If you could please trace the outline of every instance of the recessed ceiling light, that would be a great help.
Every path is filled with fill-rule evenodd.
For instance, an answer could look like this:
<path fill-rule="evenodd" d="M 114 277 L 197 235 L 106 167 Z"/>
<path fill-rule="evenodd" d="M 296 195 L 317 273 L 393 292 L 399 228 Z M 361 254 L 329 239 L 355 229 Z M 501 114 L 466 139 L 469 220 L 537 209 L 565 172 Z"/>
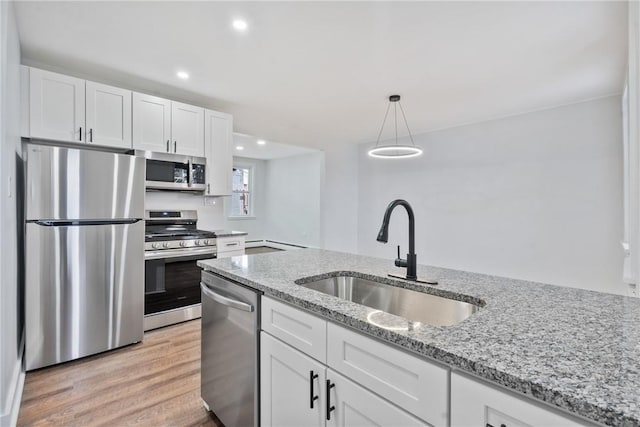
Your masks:
<path fill-rule="evenodd" d="M 189 74 L 187 72 L 183 71 L 178 71 L 177 73 L 177 77 L 184 80 L 189 79 Z"/>
<path fill-rule="evenodd" d="M 245 149 L 244 148 L 243 146 L 242 146 L 236 146 L 235 149 L 240 151 Z"/>
<path fill-rule="evenodd" d="M 258 140 L 256 141 L 258 145 L 265 145 L 266 143 L 266 141 L 264 140 Z"/>
<path fill-rule="evenodd" d="M 232 24 L 234 29 L 238 30 L 239 31 L 244 31 L 246 30 L 248 26 L 247 22 L 241 19 L 235 19 Z"/>

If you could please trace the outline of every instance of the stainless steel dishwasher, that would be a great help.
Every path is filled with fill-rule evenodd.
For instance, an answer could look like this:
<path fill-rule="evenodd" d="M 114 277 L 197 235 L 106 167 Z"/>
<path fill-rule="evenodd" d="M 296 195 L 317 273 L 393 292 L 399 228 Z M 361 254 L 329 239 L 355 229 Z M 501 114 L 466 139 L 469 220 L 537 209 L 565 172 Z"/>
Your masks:
<path fill-rule="evenodd" d="M 259 426 L 259 362 L 260 292 L 231 281 L 212 273 L 203 271 L 201 284 L 202 300 L 201 365 L 201 396 L 205 407 L 214 413 L 226 427 L 242 427 Z"/>

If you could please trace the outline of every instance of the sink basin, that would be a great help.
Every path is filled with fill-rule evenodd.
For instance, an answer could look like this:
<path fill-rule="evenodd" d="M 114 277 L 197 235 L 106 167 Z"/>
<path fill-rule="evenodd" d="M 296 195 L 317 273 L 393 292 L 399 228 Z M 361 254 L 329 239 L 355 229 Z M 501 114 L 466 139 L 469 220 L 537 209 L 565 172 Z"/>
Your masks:
<path fill-rule="evenodd" d="M 388 313 L 396 315 L 412 321 L 438 326 L 447 326 L 456 325 L 473 314 L 478 310 L 478 306 L 473 304 L 385 284 L 357 277 L 341 275 L 334 277 L 303 283 L 297 283 L 301 286 Z"/>

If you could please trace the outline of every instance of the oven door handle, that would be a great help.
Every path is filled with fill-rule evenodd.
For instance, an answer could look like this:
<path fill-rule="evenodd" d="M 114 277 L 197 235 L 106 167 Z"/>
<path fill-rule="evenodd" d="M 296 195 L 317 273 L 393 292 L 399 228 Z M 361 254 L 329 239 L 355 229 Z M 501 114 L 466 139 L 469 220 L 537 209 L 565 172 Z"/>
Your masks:
<path fill-rule="evenodd" d="M 229 298 L 212 291 L 211 289 L 202 282 L 201 281 L 200 286 L 201 290 L 204 295 L 221 304 L 227 306 L 248 312 L 252 312 L 255 310 L 254 306 L 234 299 Z"/>
<path fill-rule="evenodd" d="M 208 258 L 214 258 L 216 255 L 216 250 L 214 246 L 210 246 L 200 249 L 192 249 L 188 250 L 180 249 L 162 249 L 154 251 L 145 251 L 145 260 L 163 259 L 180 258 L 186 257 L 209 256 Z"/>

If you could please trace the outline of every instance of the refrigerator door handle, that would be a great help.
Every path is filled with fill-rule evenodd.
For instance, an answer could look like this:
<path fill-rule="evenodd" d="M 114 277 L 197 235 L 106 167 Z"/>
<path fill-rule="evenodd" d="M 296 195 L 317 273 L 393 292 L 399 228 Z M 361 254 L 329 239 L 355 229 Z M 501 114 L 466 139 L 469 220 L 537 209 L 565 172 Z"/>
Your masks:
<path fill-rule="evenodd" d="M 34 220 L 26 221 L 42 226 L 52 227 L 57 226 L 84 226 L 107 225 L 122 225 L 133 224 L 143 220 L 139 218 L 134 219 L 125 219 L 103 220 Z"/>
<path fill-rule="evenodd" d="M 215 301 L 223 305 L 238 309 L 244 311 L 248 312 L 252 312 L 255 310 L 253 305 L 238 301 L 224 296 L 214 292 L 207 286 L 201 282 L 200 284 L 201 290 L 203 294 Z"/>

